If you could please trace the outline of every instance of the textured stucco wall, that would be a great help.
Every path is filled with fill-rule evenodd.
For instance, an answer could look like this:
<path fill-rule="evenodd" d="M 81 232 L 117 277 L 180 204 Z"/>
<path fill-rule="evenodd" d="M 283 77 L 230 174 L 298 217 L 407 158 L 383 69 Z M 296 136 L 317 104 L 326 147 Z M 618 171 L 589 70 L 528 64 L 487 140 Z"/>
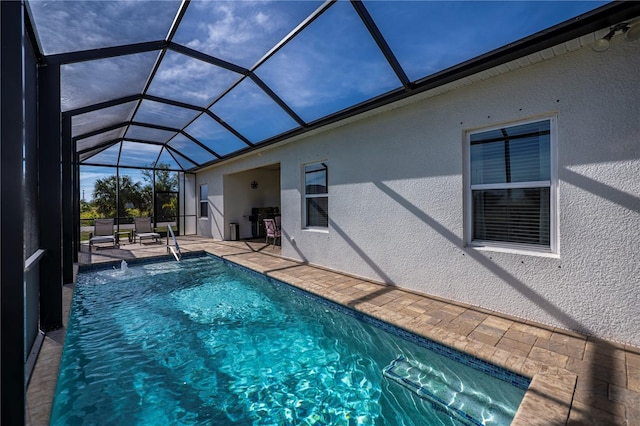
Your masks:
<path fill-rule="evenodd" d="M 181 216 L 180 228 L 183 235 L 191 235 L 197 233 L 196 225 L 197 221 L 197 209 L 198 197 L 196 185 L 196 176 L 192 174 L 179 174 L 180 182 L 179 181 L 180 194 L 180 207 L 183 211 L 180 212 Z"/>
<path fill-rule="evenodd" d="M 209 180 L 210 201 L 222 211 L 222 174 L 280 161 L 284 255 L 423 292 L 481 306 L 525 318 L 633 344 L 640 345 L 640 149 L 640 43 L 616 41 L 607 52 L 597 53 L 585 48 L 429 99 L 416 98 L 405 105 L 349 122 L 279 146 L 226 163 L 199 174 L 199 180 Z M 544 115 L 557 115 L 558 147 L 559 257 L 547 257 L 473 249 L 464 245 L 463 143 L 465 131 Z M 302 164 L 323 160 L 329 165 L 330 226 L 327 232 L 305 230 L 302 226 Z M 212 223 L 212 236 L 223 236 Z"/>

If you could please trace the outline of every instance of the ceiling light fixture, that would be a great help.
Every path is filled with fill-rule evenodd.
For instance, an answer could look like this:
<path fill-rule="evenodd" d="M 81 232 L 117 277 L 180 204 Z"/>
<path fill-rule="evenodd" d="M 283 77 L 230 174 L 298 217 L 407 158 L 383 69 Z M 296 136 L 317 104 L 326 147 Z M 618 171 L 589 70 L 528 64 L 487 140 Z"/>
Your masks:
<path fill-rule="evenodd" d="M 640 39 L 640 23 L 636 23 L 631 25 L 627 23 L 620 23 L 610 28 L 610 31 L 602 38 L 595 41 L 592 46 L 592 49 L 597 52 L 602 52 L 607 50 L 610 45 L 610 41 L 618 31 L 623 32 L 627 41 L 634 41 Z"/>

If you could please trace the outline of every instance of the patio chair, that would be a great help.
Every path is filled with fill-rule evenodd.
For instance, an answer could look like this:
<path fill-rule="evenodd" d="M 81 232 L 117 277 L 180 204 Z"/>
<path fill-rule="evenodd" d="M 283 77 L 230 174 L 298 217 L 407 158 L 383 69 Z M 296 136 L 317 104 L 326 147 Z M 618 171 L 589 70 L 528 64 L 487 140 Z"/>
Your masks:
<path fill-rule="evenodd" d="M 95 243 L 111 243 L 115 249 L 116 245 L 116 238 L 114 232 L 114 219 L 95 219 L 94 224 L 94 232 L 90 235 L 89 244 L 89 250 L 91 253 L 92 248 Z"/>
<path fill-rule="evenodd" d="M 264 219 L 264 223 L 266 231 L 266 235 L 265 242 L 268 242 L 269 238 L 272 238 L 274 247 L 275 247 L 277 238 L 281 238 L 281 232 L 278 228 L 274 219 Z"/>
<path fill-rule="evenodd" d="M 151 217 L 143 217 L 139 218 L 134 218 L 134 224 L 135 228 L 134 233 L 134 244 L 137 237 L 140 241 L 140 245 L 142 245 L 142 239 L 151 239 L 159 242 L 161 237 L 159 233 L 155 232 L 151 224 Z"/>

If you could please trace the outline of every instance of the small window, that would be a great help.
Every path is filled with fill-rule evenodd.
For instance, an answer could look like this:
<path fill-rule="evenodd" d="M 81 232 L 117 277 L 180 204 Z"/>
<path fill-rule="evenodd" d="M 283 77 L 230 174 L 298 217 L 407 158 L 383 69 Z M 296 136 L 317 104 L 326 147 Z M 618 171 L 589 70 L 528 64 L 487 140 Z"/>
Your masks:
<path fill-rule="evenodd" d="M 305 202 L 304 206 L 305 222 L 305 227 L 319 227 L 328 228 L 328 188 L 327 165 L 324 163 L 317 163 L 304 166 L 304 186 Z"/>
<path fill-rule="evenodd" d="M 555 252 L 555 174 L 553 170 L 553 119 L 542 120 L 478 132 L 469 133 L 468 138 L 469 167 L 468 172 L 468 195 L 467 202 L 470 214 L 466 221 L 470 228 L 469 239 L 472 245 L 503 246 Z"/>
<path fill-rule="evenodd" d="M 208 216 L 208 184 L 204 184 L 200 186 L 200 213 L 199 217 L 203 218 L 207 218 Z"/>

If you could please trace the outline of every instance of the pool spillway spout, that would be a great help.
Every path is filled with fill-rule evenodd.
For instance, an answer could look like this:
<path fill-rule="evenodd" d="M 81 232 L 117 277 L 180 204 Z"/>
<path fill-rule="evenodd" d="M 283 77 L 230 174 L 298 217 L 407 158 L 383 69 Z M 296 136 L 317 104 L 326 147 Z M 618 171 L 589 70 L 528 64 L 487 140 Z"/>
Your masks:
<path fill-rule="evenodd" d="M 124 260 L 122 260 L 121 263 L 121 270 L 124 274 L 125 273 L 128 271 L 128 265 L 126 261 Z"/>

